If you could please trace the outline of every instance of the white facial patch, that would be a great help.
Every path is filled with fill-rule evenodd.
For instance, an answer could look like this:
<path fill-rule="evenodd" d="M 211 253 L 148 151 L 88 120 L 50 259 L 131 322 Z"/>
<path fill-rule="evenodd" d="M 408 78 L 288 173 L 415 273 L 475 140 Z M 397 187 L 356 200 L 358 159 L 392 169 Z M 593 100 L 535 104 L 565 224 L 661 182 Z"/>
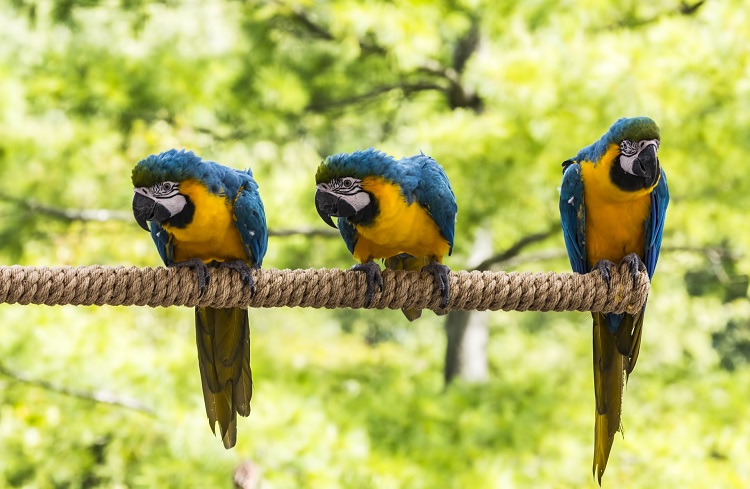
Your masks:
<path fill-rule="evenodd" d="M 621 154 L 619 158 L 620 165 L 625 172 L 632 175 L 636 175 L 633 171 L 633 165 L 638 155 L 636 154 L 629 156 L 624 155 L 626 154 Z"/>
<path fill-rule="evenodd" d="M 185 196 L 179 193 L 179 182 L 164 181 L 156 184 L 150 187 L 136 187 L 133 191 L 157 202 L 168 210 L 171 217 L 179 213 L 185 206 L 187 202 Z"/>
<path fill-rule="evenodd" d="M 357 193 L 352 195 L 341 195 L 340 198 L 345 201 L 353 207 L 355 211 L 359 211 L 365 207 L 370 203 L 370 195 L 363 191 Z"/>
<path fill-rule="evenodd" d="M 158 196 L 155 200 L 169 211 L 170 216 L 174 216 L 183 210 L 187 202 L 186 199 L 183 195 L 178 193 L 170 197 L 162 198 Z"/>
<path fill-rule="evenodd" d="M 321 191 L 330 193 L 335 195 L 346 202 L 357 211 L 361 210 L 370 203 L 370 197 L 368 193 L 362 190 L 361 185 L 361 180 L 351 177 L 344 177 L 331 180 L 331 182 L 318 184 L 317 189 Z"/>

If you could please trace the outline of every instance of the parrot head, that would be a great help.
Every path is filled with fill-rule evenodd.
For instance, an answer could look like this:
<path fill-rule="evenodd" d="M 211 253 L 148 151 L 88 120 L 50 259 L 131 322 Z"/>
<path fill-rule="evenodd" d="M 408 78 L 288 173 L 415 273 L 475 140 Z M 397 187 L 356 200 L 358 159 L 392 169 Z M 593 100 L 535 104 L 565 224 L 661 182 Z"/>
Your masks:
<path fill-rule="evenodd" d="M 134 187 L 134 196 L 132 206 L 135 219 L 142 228 L 148 231 L 148 220 L 161 224 L 165 222 L 176 227 L 183 227 L 191 221 L 195 209 L 193 204 L 188 197 L 180 192 L 180 183 L 189 178 L 195 177 L 196 167 L 202 162 L 201 158 L 188 151 L 171 150 L 157 155 L 151 155 L 137 163 L 132 172 L 132 180 Z"/>
<path fill-rule="evenodd" d="M 636 117 L 634 118 L 622 118 L 616 121 L 605 135 L 597 142 L 581 150 L 576 158 L 579 162 L 583 159 L 609 165 L 610 180 L 622 190 L 631 192 L 654 187 L 657 183 L 660 175 L 660 163 L 657 155 L 660 144 L 660 130 L 654 121 L 647 117 Z M 608 161 L 601 159 L 607 154 L 613 154 L 607 151 L 614 145 L 617 149 L 614 158 Z"/>
<path fill-rule="evenodd" d="M 348 154 L 344 153 L 329 156 L 323 161 L 316 172 L 316 188 L 315 203 L 318 213 L 325 223 L 335 228 L 332 217 L 347 218 L 352 224 L 365 224 L 371 221 L 376 214 L 378 209 L 377 199 L 370 193 L 363 189 L 362 182 L 366 177 L 384 176 L 395 162 L 393 158 L 369 147 L 369 149 Z"/>

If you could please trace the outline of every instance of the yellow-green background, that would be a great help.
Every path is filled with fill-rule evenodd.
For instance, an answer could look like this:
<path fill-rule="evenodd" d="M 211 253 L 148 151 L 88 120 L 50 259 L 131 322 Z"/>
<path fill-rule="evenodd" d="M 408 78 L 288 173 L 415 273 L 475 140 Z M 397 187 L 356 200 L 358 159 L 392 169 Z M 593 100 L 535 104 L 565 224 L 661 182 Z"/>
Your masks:
<path fill-rule="evenodd" d="M 662 128 L 661 160 L 672 190 L 662 256 L 649 302 L 640 359 L 624 396 L 624 438 L 617 437 L 603 482 L 606 487 L 679 488 L 742 488 L 750 486 L 750 303 L 747 290 L 750 271 L 750 12 L 742 0 L 676 1 L 447 1 L 14 0 L 0 4 L 0 261 L 28 265 L 158 265 L 160 260 L 148 236 L 129 218 L 132 165 L 147 154 L 182 146 L 229 166 L 254 168 L 272 230 L 323 228 L 313 206 L 315 167 L 328 154 L 374 146 L 400 158 L 422 150 L 444 165 L 457 196 L 459 211 L 454 254 L 445 262 L 455 269 L 466 268 L 478 233 L 489 231 L 495 253 L 556 223 L 560 163 L 597 138 L 620 116 L 650 115 Z M 247 459 L 262 470 L 264 488 L 433 488 L 596 487 L 591 474 L 593 423 L 590 320 L 585 313 L 491 313 L 488 383 L 443 386 L 444 320 L 429 312 L 411 325 L 396 311 L 329 311 L 282 309 L 251 311 L 253 371 L 256 383 L 251 417 L 239 421 L 239 444 L 227 452 L 209 430 L 201 398 L 191 310 L 184 308 L 0 306 L 0 487 L 54 488 L 231 487 L 232 470 Z M 349 267 L 353 262 L 340 239 L 299 235 L 270 238 L 265 267 Z M 523 251 L 509 269 L 567 271 L 561 236 L 559 232 Z M 120 212 L 104 222 L 68 220 L 34 209 L 33 202 L 56 209 L 107 209 Z M 148 408 L 152 414 L 66 395 L 54 389 L 110 394 Z"/>

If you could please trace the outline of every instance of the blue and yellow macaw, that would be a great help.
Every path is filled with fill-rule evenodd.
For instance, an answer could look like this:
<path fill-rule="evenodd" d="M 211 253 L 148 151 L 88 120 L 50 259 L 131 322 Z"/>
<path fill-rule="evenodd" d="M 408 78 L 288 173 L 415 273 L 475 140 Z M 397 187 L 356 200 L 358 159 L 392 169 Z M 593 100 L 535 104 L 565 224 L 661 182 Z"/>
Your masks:
<path fill-rule="evenodd" d="M 654 121 L 646 117 L 618 119 L 597 142 L 580 150 L 576 157 L 564 162 L 560 201 L 562 227 L 569 260 L 574 271 L 581 274 L 597 269 L 609 285 L 611 266 L 622 261 L 628 264 L 635 280 L 639 271 L 645 270 L 651 279 L 655 270 L 660 250 L 669 196 L 666 177 L 657 155 L 660 144 L 660 131 Z M 600 484 L 616 432 L 621 429 L 621 410 L 624 381 L 634 368 L 638 357 L 645 309 L 636 314 L 609 314 L 593 313 L 593 360 L 596 406 L 593 470 Z"/>
<path fill-rule="evenodd" d="M 331 217 L 338 217 L 339 230 L 349 250 L 360 263 L 352 268 L 367 274 L 367 305 L 372 301 L 376 284 L 382 290 L 380 267 L 372 260 L 385 259 L 386 268 L 432 272 L 442 296 L 441 307 L 445 307 L 449 299 L 448 267 L 442 264 L 443 257 L 452 252 L 457 208 L 455 197 L 446 174 L 435 160 L 422 154 L 398 160 L 371 148 L 349 154 L 344 153 L 330 156 L 321 163 L 316 174 L 316 207 L 321 218 L 335 228 Z M 404 313 L 410 321 L 421 316 L 421 311 L 404 309 Z"/>
<path fill-rule="evenodd" d="M 251 172 L 231 169 L 210 161 L 205 161 L 191 152 L 172 150 L 156 155 L 152 155 L 138 162 L 132 173 L 132 181 L 135 188 L 133 203 L 134 216 L 139 225 L 150 232 L 164 263 L 170 267 L 192 266 L 197 271 L 199 291 L 204 291 L 209 279 L 207 264 L 231 268 L 239 272 L 246 286 L 253 287 L 251 268 L 260 268 L 267 248 L 267 230 L 263 205 Z M 235 445 L 237 434 L 237 415 L 249 416 L 252 393 L 249 326 L 247 309 L 237 308 L 218 309 L 200 307 L 195 312 L 199 367 L 206 410 L 212 432 L 218 422 L 223 444 L 228 449 Z"/>

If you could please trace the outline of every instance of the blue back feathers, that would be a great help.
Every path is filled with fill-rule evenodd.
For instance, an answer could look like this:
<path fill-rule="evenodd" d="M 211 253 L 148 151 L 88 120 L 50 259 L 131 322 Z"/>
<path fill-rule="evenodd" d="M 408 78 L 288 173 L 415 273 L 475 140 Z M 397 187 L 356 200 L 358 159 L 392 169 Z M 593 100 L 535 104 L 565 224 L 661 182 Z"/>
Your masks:
<path fill-rule="evenodd" d="M 389 181 L 395 182 L 401 178 L 397 160 L 386 154 L 372 148 L 350 153 L 341 153 L 329 156 L 320 165 L 316 173 L 316 183 L 326 183 L 335 178 L 346 177 L 354 177 L 360 179 L 370 176 L 380 176 Z"/>
<path fill-rule="evenodd" d="M 191 179 L 202 181 L 213 194 L 224 194 L 228 190 L 235 193 L 244 184 L 257 191 L 258 186 L 252 177 L 252 173 L 250 169 L 243 171 L 226 167 L 212 161 L 204 160 L 190 151 L 173 149 L 162 153 L 149 156 L 138 162 L 132 172 L 132 182 L 135 187 L 149 187 L 157 183 L 167 181 L 179 182 Z"/>

